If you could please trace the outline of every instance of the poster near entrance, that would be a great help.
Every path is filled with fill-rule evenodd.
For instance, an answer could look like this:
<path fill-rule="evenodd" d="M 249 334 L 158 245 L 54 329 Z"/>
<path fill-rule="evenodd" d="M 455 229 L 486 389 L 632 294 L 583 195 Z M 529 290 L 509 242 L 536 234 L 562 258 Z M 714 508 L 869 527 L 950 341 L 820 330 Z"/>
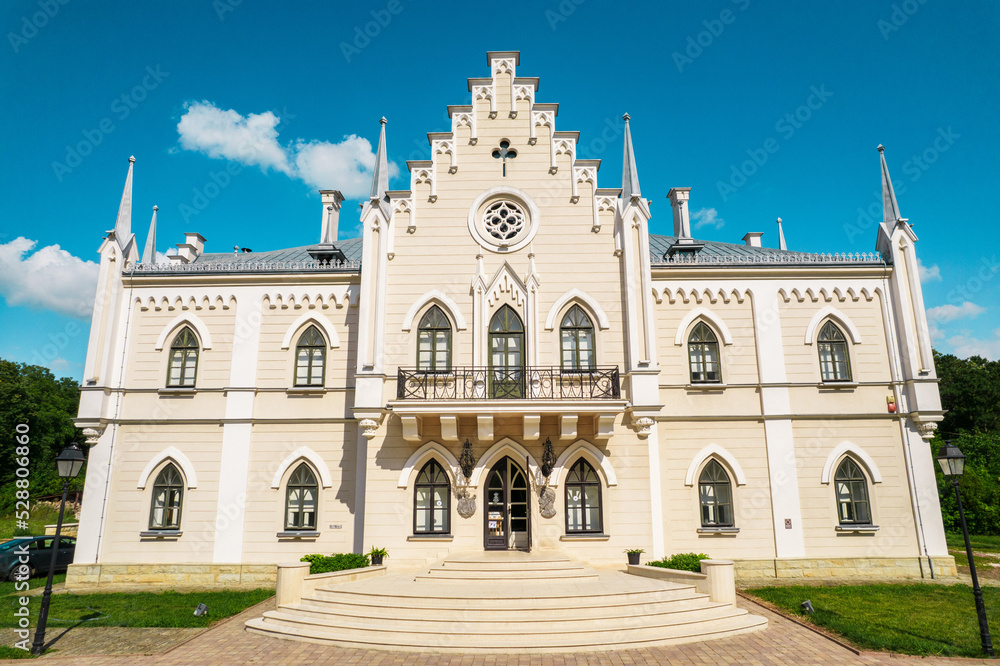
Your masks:
<path fill-rule="evenodd" d="M 527 479 L 521 467 L 510 458 L 506 456 L 491 469 L 486 482 L 486 504 L 484 532 L 484 546 L 486 550 L 530 550 L 529 534 L 529 503 Z"/>

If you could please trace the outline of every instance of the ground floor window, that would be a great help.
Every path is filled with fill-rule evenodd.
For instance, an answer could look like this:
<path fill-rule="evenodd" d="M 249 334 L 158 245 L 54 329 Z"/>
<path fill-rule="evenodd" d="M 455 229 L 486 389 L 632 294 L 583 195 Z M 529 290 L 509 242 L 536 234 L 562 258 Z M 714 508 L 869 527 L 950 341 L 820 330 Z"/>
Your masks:
<path fill-rule="evenodd" d="M 601 486 L 600 481 L 593 467 L 583 459 L 579 459 L 571 468 L 565 484 L 566 504 L 566 533 L 600 533 L 602 529 L 601 500 Z"/>
<path fill-rule="evenodd" d="M 414 508 L 414 534 L 446 534 L 450 532 L 450 482 L 442 467 L 437 461 L 431 460 L 421 469 L 415 485 Z"/>
<path fill-rule="evenodd" d="M 702 527 L 732 527 L 734 524 L 732 502 L 732 491 L 729 476 L 718 461 L 712 459 L 704 468 L 699 478 L 699 488 L 701 511 L 701 521 Z"/>
<path fill-rule="evenodd" d="M 294 471 L 289 479 L 286 492 L 285 529 L 290 531 L 295 530 L 315 530 L 318 494 L 318 485 L 315 475 L 307 464 L 301 463 Z"/>

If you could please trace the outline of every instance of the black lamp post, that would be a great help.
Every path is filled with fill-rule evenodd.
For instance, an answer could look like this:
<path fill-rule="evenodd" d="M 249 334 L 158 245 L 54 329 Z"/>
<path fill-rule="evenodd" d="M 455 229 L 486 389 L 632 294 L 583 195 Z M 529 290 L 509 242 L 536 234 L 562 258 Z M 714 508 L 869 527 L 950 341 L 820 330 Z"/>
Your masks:
<path fill-rule="evenodd" d="M 41 655 L 44 650 L 44 641 L 47 619 L 51 596 L 53 576 L 57 563 L 64 509 L 67 496 L 70 479 L 77 477 L 81 470 L 85 461 L 85 456 L 77 444 L 73 443 L 62 451 L 56 458 L 58 473 L 60 477 L 64 479 L 63 489 L 55 535 L 52 544 L 52 551 L 49 570 L 40 608 L 38 623 L 31 650 L 33 655 Z"/>
<path fill-rule="evenodd" d="M 946 441 L 938 453 L 937 460 L 942 470 L 943 474 L 951 480 L 955 491 L 970 570 L 981 636 L 981 643 L 984 653 L 990 657 L 995 657 L 988 625 L 986 611 L 981 590 L 979 584 L 969 537 L 959 486 L 959 479 L 964 472 L 965 462 L 965 457 L 957 446 L 950 441 Z"/>

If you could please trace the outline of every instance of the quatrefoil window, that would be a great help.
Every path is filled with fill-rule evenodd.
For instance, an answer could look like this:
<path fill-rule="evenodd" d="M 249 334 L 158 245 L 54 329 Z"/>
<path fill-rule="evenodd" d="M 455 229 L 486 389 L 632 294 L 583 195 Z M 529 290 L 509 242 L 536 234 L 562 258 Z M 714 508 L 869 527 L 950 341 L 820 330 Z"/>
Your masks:
<path fill-rule="evenodd" d="M 519 206 L 510 201 L 504 200 L 490 205 L 484 213 L 483 222 L 485 228 L 493 237 L 502 242 L 509 241 L 518 236 L 527 226 L 527 216 Z"/>

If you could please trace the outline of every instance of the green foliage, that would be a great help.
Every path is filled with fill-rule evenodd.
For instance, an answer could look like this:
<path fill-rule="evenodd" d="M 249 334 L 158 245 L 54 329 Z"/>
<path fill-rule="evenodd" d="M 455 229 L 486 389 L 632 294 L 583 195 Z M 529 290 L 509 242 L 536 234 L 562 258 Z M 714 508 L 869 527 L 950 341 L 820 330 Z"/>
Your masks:
<path fill-rule="evenodd" d="M 15 536 L 36 536 L 43 535 L 46 525 L 56 524 L 58 517 L 58 504 L 54 502 L 33 502 L 31 506 L 28 527 L 24 529 L 18 528 L 13 514 L 0 518 L 0 541 L 6 540 Z M 76 522 L 68 505 L 64 517 L 64 523 Z"/>
<path fill-rule="evenodd" d="M 626 554 L 635 555 L 641 554 L 645 553 L 644 549 L 632 548 L 634 549 L 625 549 L 624 551 Z"/>
<path fill-rule="evenodd" d="M 310 574 L 316 574 L 337 571 L 360 568 L 369 566 L 369 557 L 365 554 L 343 553 L 330 556 L 318 554 L 312 554 L 302 557 L 300 561 L 306 562 L 310 562 Z"/>
<path fill-rule="evenodd" d="M 16 429 L 19 424 L 28 424 L 30 441 L 29 464 L 30 496 L 34 498 L 61 493 L 62 481 L 58 476 L 54 460 L 60 451 L 74 441 L 82 441 L 82 434 L 74 425 L 72 420 L 77 414 L 79 402 L 79 387 L 76 381 L 64 378 L 58 379 L 46 368 L 13 362 L 0 359 L 0 475 L 0 516 L 11 513 L 15 502 L 16 438 Z M 84 473 L 70 483 L 70 491 L 82 489 Z"/>
<path fill-rule="evenodd" d="M 384 558 L 382 559 L 388 558 L 388 551 L 384 548 L 377 548 L 373 546 L 367 555 L 372 559 L 379 557 Z"/>
<path fill-rule="evenodd" d="M 707 554 L 686 553 L 680 553 L 667 558 L 656 561 L 647 562 L 647 565 L 670 569 L 701 573 L 700 561 L 711 558 Z"/>
<path fill-rule="evenodd" d="M 883 584 L 881 585 L 822 587 L 799 586 L 753 589 L 746 592 L 774 604 L 790 614 L 839 633 L 853 644 L 866 649 L 899 652 L 908 654 L 981 657 L 979 629 L 972 590 L 969 586 L 920 584 L 903 585 Z M 983 593 L 991 626 L 1000 626 L 1000 587 L 983 587 Z M 804 614 L 799 605 L 806 599 L 810 600 L 815 610 L 814 614 Z"/>
<path fill-rule="evenodd" d="M 976 355 L 968 359 L 961 359 L 949 354 L 941 354 L 935 351 L 934 355 L 936 370 L 940 380 L 939 387 L 943 406 L 947 413 L 939 427 L 947 439 L 951 437 L 950 433 L 969 431 L 1000 432 L 1000 361 L 989 361 Z"/>
<path fill-rule="evenodd" d="M 173 591 L 157 592 L 77 594 L 56 594 L 52 596 L 47 627 L 87 626 L 124 627 L 206 627 L 216 621 L 236 614 L 274 595 L 274 589 L 230 590 L 181 593 Z M 30 597 L 31 626 L 36 627 L 41 598 L 41 595 Z M 9 628 L 16 626 L 17 620 L 11 612 L 0 615 L 0 627 Z M 199 602 L 208 605 L 208 612 L 200 617 L 192 615 Z M 0 597 L 0 604 L 6 607 L 13 604 L 13 597 Z"/>

